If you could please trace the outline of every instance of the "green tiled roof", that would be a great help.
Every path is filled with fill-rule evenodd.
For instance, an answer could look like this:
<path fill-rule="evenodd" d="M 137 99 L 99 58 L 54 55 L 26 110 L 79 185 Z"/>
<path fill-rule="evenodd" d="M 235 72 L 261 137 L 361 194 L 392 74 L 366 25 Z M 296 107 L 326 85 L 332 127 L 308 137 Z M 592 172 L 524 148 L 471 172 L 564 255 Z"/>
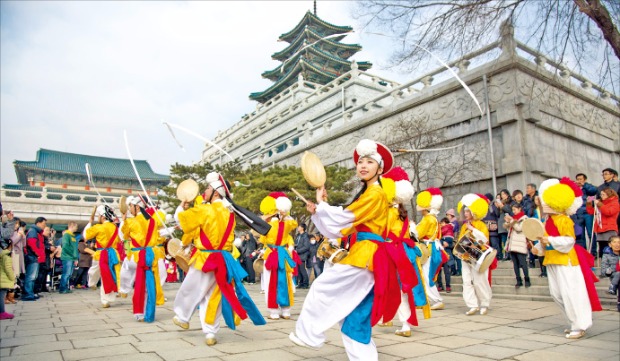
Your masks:
<path fill-rule="evenodd" d="M 81 175 L 86 176 L 85 164 L 89 163 L 92 171 L 92 175 L 101 178 L 115 178 L 119 179 L 135 180 L 135 175 L 129 159 L 112 158 L 71 153 L 57 151 L 45 149 L 41 149 L 37 151 L 37 156 L 35 161 L 14 161 L 16 172 L 21 183 L 27 183 L 25 172 L 27 169 L 52 172 L 56 172 Z M 165 183 L 169 181 L 169 176 L 161 174 L 155 173 L 149 164 L 146 160 L 134 160 L 136 167 L 141 178 L 146 181 L 157 181 Z"/>
<path fill-rule="evenodd" d="M 320 65 L 313 64 L 310 60 L 300 57 L 295 62 L 289 69 L 284 76 L 263 92 L 255 92 L 250 94 L 250 99 L 261 102 L 265 102 L 295 82 L 299 73 L 303 71 L 309 71 L 318 74 L 321 81 L 318 83 L 325 84 L 341 75 L 323 70 Z M 349 70 L 350 66 L 349 65 L 343 73 Z M 364 65 L 370 67 L 369 63 Z"/>
<path fill-rule="evenodd" d="M 333 62 L 347 66 L 347 72 L 350 68 L 351 61 L 347 60 L 326 52 L 314 46 L 308 47 L 305 51 L 312 53 L 322 58 L 329 59 L 327 60 Z M 283 64 L 279 64 L 276 68 L 266 71 L 260 75 L 269 79 L 280 76 L 280 70 Z M 289 65 L 293 62 L 297 62 L 299 57 L 303 57 L 304 53 L 303 52 L 298 54 L 293 58 L 288 61 L 287 65 Z M 362 70 L 366 70 L 371 67 L 371 63 L 365 62 L 364 61 L 365 67 L 360 66 L 359 69 Z M 305 61 L 309 61 L 306 58 Z"/>
<path fill-rule="evenodd" d="M 284 49 L 271 55 L 273 60 L 277 60 L 284 61 L 288 56 L 296 51 L 303 45 L 303 42 L 306 38 L 309 44 L 314 43 L 323 37 L 309 28 L 306 28 L 305 31 L 301 32 L 294 41 L 293 41 Z M 314 46 L 321 46 L 323 42 L 337 48 L 339 48 L 351 50 L 351 56 L 363 48 L 357 44 L 348 44 L 338 42 L 346 36 L 344 35 L 330 39 L 324 39 L 316 44 Z"/>
<path fill-rule="evenodd" d="M 340 42 L 348 32 L 353 30 L 348 26 L 338 26 L 325 21 L 308 11 L 294 29 L 281 35 L 279 39 L 291 43 L 286 48 L 272 55 L 273 59 L 286 63 L 288 68 L 285 72 L 281 74 L 282 64 L 274 69 L 263 72 L 262 76 L 275 82 L 269 88 L 261 92 L 254 92 L 250 94 L 250 99 L 264 103 L 293 84 L 301 73 L 306 81 L 324 85 L 350 70 L 352 62 L 347 59 L 362 48 L 356 44 L 344 44 Z M 373 66 L 370 62 L 358 62 L 358 69 L 364 71 Z M 325 39 L 318 43 L 314 44 L 318 40 L 333 34 L 339 34 L 331 39 Z M 294 54 L 306 44 L 313 44 L 313 45 L 296 54 Z"/>
<path fill-rule="evenodd" d="M 315 24 L 319 26 L 325 30 L 325 35 L 329 35 L 339 33 L 349 32 L 353 30 L 351 26 L 338 26 L 325 21 L 321 19 L 308 10 L 301 21 L 290 31 L 281 35 L 279 39 L 289 42 L 296 37 L 296 36 L 306 25 L 311 24 Z"/>

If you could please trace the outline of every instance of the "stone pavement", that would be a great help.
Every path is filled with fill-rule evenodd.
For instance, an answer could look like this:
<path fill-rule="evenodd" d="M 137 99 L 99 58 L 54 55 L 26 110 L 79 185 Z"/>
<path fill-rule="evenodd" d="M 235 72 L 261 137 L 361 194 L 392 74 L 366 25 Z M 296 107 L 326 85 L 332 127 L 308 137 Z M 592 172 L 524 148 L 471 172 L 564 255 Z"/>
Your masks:
<path fill-rule="evenodd" d="M 204 345 L 197 313 L 191 321 L 190 330 L 183 331 L 172 323 L 172 307 L 178 284 L 166 284 L 164 288 L 168 301 L 157 309 L 156 321 L 150 324 L 133 321 L 131 313 L 131 299 L 117 299 L 117 303 L 107 310 L 100 307 L 98 290 L 75 290 L 73 294 L 43 293 L 44 297 L 36 302 L 20 302 L 16 305 L 8 305 L 8 310 L 16 315 L 16 319 L 0 321 L 0 361 L 23 360 L 112 360 L 127 356 L 127 360 L 187 360 L 191 359 L 216 360 L 347 360 L 338 328 L 328 329 L 326 345 L 318 351 L 294 346 L 286 337 L 294 328 L 294 321 L 287 320 L 269 321 L 266 326 L 256 327 L 246 320 L 234 332 L 224 326 L 217 335 L 218 344 L 212 347 Z M 556 304 L 549 302 L 497 299 L 493 301 L 488 315 L 464 316 L 466 309 L 460 296 L 445 296 L 446 310 L 435 311 L 431 319 L 423 320 L 419 311 L 420 326 L 413 329 L 412 337 L 404 338 L 393 335 L 394 328 L 374 328 L 373 337 L 378 347 L 380 360 L 516 360 L 525 361 L 620 360 L 620 313 L 608 310 L 594 314 L 594 325 L 582 340 L 566 340 L 562 331 L 566 326 Z M 256 284 L 246 286 L 260 309 L 266 311 L 264 298 Z M 297 318 L 307 290 L 298 290 L 292 319 Z"/>

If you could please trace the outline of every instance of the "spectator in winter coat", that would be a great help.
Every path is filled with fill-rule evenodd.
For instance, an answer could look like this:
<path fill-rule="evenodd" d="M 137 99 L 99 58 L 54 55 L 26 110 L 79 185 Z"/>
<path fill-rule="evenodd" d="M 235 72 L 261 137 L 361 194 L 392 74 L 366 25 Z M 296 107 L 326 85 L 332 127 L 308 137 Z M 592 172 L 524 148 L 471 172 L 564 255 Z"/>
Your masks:
<path fill-rule="evenodd" d="M 595 221 L 595 231 L 597 235 L 597 241 L 599 249 L 599 257 L 602 257 L 602 251 L 606 244 L 610 239 L 612 237 L 618 235 L 618 230 L 617 219 L 620 212 L 620 205 L 618 201 L 618 195 L 612 188 L 605 188 L 600 192 L 601 200 L 595 201 L 600 215 L 600 222 Z"/>
<path fill-rule="evenodd" d="M 504 220 L 506 214 L 511 215 L 511 205 L 513 201 L 511 196 L 507 188 L 500 191 L 499 197 L 495 201 L 495 205 L 497 210 L 498 228 L 498 232 L 500 239 L 500 243 L 501 247 L 498 248 L 498 255 L 499 259 L 509 260 L 509 255 L 506 253 L 504 253 L 508 234 L 508 230 L 504 228 L 502 220 Z M 502 259 L 502 255 L 504 256 Z"/>
<path fill-rule="evenodd" d="M 582 173 L 576 174 L 576 184 L 582 189 L 582 194 L 583 204 L 571 218 L 574 222 L 576 226 L 580 227 L 583 230 L 581 235 L 577 238 L 576 242 L 587 249 L 586 239 L 589 239 L 593 237 L 593 215 L 586 212 L 586 205 L 589 199 L 593 200 L 599 190 L 591 184 L 586 182 L 587 176 Z"/>
<path fill-rule="evenodd" d="M 309 277 L 305 265 L 306 261 L 310 254 L 310 246 L 309 237 L 306 231 L 306 226 L 303 222 L 297 229 L 298 233 L 296 240 L 296 250 L 298 255 L 302 262 L 302 264 L 298 265 L 299 273 L 298 284 L 298 288 L 303 289 L 309 288 Z"/>
<path fill-rule="evenodd" d="M 620 236 L 615 236 L 610 238 L 609 247 L 605 248 L 602 259 L 601 266 L 601 277 L 610 277 L 610 285 L 608 291 L 609 294 L 616 294 L 618 290 L 618 285 L 620 282 Z"/>
<path fill-rule="evenodd" d="M 501 247 L 499 235 L 498 230 L 498 216 L 499 212 L 494 201 L 489 207 L 489 211 L 485 217 L 481 220 L 486 224 L 489 232 L 489 240 L 491 247 L 498 251 L 496 257 L 498 260 L 502 260 L 501 253 Z M 489 200 L 493 199 L 492 193 L 486 193 L 485 195 Z"/>
<path fill-rule="evenodd" d="M 509 229 L 509 234 L 506 249 L 510 252 L 517 283 L 515 285 L 516 288 L 523 286 L 523 279 L 521 278 L 520 269 L 522 269 L 525 281 L 525 287 L 530 287 L 531 284 L 529 276 L 527 259 L 528 251 L 528 242 L 522 231 L 522 225 L 524 220 L 528 218 L 524 213 L 522 206 L 516 202 L 512 204 L 512 210 L 513 216 L 506 215 L 504 227 Z"/>
<path fill-rule="evenodd" d="M 324 260 L 318 257 L 317 254 L 319 243 L 315 235 L 311 235 L 309 242 L 309 254 L 306 262 L 306 266 L 308 273 L 309 278 L 312 271 L 314 271 L 314 280 L 322 273 L 323 265 Z"/>
<path fill-rule="evenodd" d="M 21 300 L 24 301 L 33 301 L 40 298 L 34 294 L 34 284 L 38 276 L 39 270 L 39 263 L 45 262 L 45 239 L 43 235 L 43 231 L 46 226 L 47 220 L 43 217 L 38 217 L 35 221 L 35 225 L 30 228 L 27 234 L 27 244 L 24 250 L 24 256 L 26 268 L 26 273 L 24 287 L 24 294 Z"/>

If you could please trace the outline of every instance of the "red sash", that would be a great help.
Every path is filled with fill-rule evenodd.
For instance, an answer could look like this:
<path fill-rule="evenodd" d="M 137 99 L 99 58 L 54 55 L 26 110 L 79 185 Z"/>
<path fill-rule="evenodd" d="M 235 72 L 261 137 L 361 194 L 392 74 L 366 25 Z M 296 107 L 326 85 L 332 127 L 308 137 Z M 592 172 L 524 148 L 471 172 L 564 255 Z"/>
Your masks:
<path fill-rule="evenodd" d="M 153 234 L 155 226 L 155 222 L 152 217 L 148 221 L 148 227 L 146 236 L 144 246 L 139 245 L 133 238 L 132 242 L 136 248 L 141 248 L 138 252 L 138 258 L 136 275 L 134 288 L 133 303 L 133 310 L 134 314 L 144 314 L 146 291 L 146 272 L 152 269 L 152 265 L 146 265 L 146 248 Z M 157 262 L 153 259 L 153 263 Z"/>
<path fill-rule="evenodd" d="M 231 306 L 234 312 L 242 319 L 247 319 L 247 313 L 241 304 L 235 292 L 233 285 L 228 282 L 228 275 L 225 259 L 222 252 L 212 252 L 207 259 L 202 268 L 202 272 L 213 272 L 215 276 L 216 282 L 222 293 Z M 216 250 L 201 227 L 200 234 L 201 243 L 206 250 L 213 251 L 222 251 L 232 231 L 234 223 L 234 213 L 231 212 L 229 218 L 227 227 L 218 247 Z"/>
<path fill-rule="evenodd" d="M 278 252 L 274 248 L 265 261 L 264 267 L 271 271 L 269 282 L 268 308 L 278 308 L 277 301 L 278 270 L 279 265 Z M 278 225 L 278 231 L 275 245 L 280 246 L 283 240 L 284 234 L 285 222 L 280 221 Z M 293 259 L 296 263 L 297 262 L 294 257 Z M 297 257 L 301 263 L 298 255 Z"/>
<path fill-rule="evenodd" d="M 113 247 L 103 247 L 97 242 L 96 246 L 100 251 L 100 270 L 102 285 L 105 294 L 108 294 L 112 292 L 118 292 L 118 285 L 115 280 L 116 276 L 112 274 L 113 270 L 110 269 L 108 249 Z M 112 244 L 118 235 L 118 229 L 115 225 L 115 228 L 114 232 L 111 238 L 108 242 L 108 245 Z"/>

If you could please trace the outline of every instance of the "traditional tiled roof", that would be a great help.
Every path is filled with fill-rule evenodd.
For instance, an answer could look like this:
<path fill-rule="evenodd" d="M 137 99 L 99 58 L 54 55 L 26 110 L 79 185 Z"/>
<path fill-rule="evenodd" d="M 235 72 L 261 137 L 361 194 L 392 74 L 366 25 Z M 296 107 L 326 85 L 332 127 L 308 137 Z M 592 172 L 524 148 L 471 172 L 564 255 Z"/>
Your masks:
<path fill-rule="evenodd" d="M 344 44 L 340 42 L 348 32 L 353 30 L 348 26 L 337 26 L 327 22 L 308 11 L 293 30 L 281 35 L 279 39 L 291 43 L 286 48 L 271 55 L 275 59 L 284 62 L 276 68 L 263 72 L 262 76 L 275 82 L 269 88 L 261 92 L 250 93 L 250 99 L 264 103 L 293 84 L 298 78 L 299 74 L 303 75 L 305 81 L 323 85 L 351 70 L 351 61 L 347 60 L 362 48 L 356 44 Z M 369 62 L 358 62 L 358 70 L 365 71 L 373 65 Z M 313 44 L 298 53 L 296 52 L 309 44 Z M 335 35 L 333 39 L 325 39 L 326 36 Z"/>
<path fill-rule="evenodd" d="M 306 57 L 304 55 L 305 52 L 312 53 L 320 58 L 324 58 L 328 62 L 332 62 L 340 65 L 346 67 L 346 71 L 350 70 L 350 67 L 352 62 L 334 55 L 321 50 L 313 46 L 306 49 L 302 52 L 298 54 L 294 57 L 289 59 L 286 63 L 285 67 L 290 66 L 292 63 L 297 62 L 300 57 L 303 57 L 305 61 L 311 61 Z M 276 81 L 279 78 L 283 76 L 280 72 L 284 63 L 279 65 L 275 68 L 271 70 L 266 71 L 261 74 L 262 77 Z M 363 62 L 364 66 L 359 68 L 361 70 L 366 70 L 372 66 L 372 64 L 368 62 Z M 358 67 L 360 64 L 358 62 Z"/>
<path fill-rule="evenodd" d="M 283 61 L 296 52 L 301 47 L 315 42 L 324 37 L 309 28 L 305 28 L 297 37 L 294 41 L 289 44 L 286 48 L 276 53 L 272 54 L 272 59 L 276 60 Z M 351 51 L 350 57 L 363 48 L 359 44 L 351 44 L 339 43 L 346 36 L 344 35 L 340 36 L 328 39 L 324 39 L 320 42 L 316 44 L 320 47 L 327 44 L 335 48 L 346 49 Z M 306 44 L 303 40 L 307 40 Z"/>
<path fill-rule="evenodd" d="M 129 159 L 112 158 L 63 152 L 45 149 L 41 149 L 37 151 L 37 156 L 35 161 L 23 161 L 15 160 L 14 164 L 19 183 L 27 183 L 26 171 L 31 170 L 43 172 L 52 172 L 86 176 L 85 164 L 89 162 L 93 177 L 124 179 L 130 181 L 136 178 Z M 146 160 L 134 160 L 138 172 L 143 181 L 159 182 L 166 184 L 169 180 L 169 176 L 160 174 L 154 172 L 149 164 Z"/>
<path fill-rule="evenodd" d="M 322 28 L 325 33 L 324 36 L 333 34 L 349 32 L 353 30 L 351 26 L 338 26 L 325 21 L 321 19 L 308 10 L 301 21 L 290 31 L 281 35 L 280 35 L 279 39 L 285 41 L 290 42 L 296 37 L 297 33 L 301 32 L 303 28 L 310 24 L 315 24 Z"/>

